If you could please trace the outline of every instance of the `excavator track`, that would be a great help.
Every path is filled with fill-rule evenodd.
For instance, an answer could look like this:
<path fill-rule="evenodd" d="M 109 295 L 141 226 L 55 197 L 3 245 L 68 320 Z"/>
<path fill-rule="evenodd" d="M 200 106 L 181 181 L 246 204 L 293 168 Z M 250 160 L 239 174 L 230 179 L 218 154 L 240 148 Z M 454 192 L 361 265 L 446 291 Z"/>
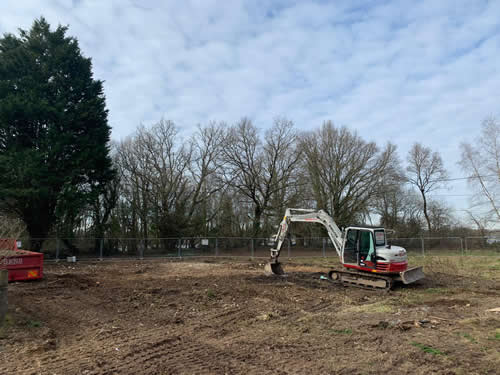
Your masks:
<path fill-rule="evenodd" d="M 328 272 L 328 278 L 332 281 L 341 283 L 347 286 L 353 286 L 364 289 L 375 290 L 388 291 L 392 288 L 394 281 L 392 277 L 362 272 L 339 270 L 335 269 Z"/>

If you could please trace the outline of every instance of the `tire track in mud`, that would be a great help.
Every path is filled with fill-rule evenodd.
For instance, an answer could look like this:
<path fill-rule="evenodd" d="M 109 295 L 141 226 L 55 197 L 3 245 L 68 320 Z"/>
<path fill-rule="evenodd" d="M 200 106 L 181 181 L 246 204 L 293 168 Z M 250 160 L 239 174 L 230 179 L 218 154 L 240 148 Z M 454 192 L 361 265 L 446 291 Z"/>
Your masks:
<path fill-rule="evenodd" d="M 74 342 L 69 346 L 41 354 L 35 354 L 30 362 L 18 360 L 13 362 L 18 364 L 14 369 L 0 366 L 0 373 L 48 373 L 60 374 L 73 373 L 84 373 L 89 375 L 121 373 L 212 373 L 228 373 L 271 374 L 288 373 L 284 369 L 294 373 L 303 365 L 303 358 L 320 358 L 319 347 L 301 345 L 289 346 L 276 345 L 276 340 L 271 339 L 269 343 L 256 335 L 254 344 L 248 344 L 248 336 L 254 336 L 247 331 L 262 311 L 262 305 L 254 303 L 251 297 L 244 303 L 226 308 L 219 306 L 208 306 L 208 311 L 198 310 L 186 322 L 144 329 L 136 326 L 132 329 L 115 331 L 106 328 L 95 334 L 86 344 Z M 288 299 L 283 295 L 284 300 L 271 299 L 268 307 L 289 306 L 289 313 L 276 320 L 277 324 L 281 321 L 298 317 L 305 312 L 316 312 L 331 306 L 328 300 L 300 309 L 287 304 Z M 269 361 L 270 354 L 273 359 Z M 222 331 L 222 337 L 218 335 Z"/>
<path fill-rule="evenodd" d="M 222 327 L 229 329 L 252 315 L 244 306 L 234 309 L 205 315 L 198 320 L 195 325 L 187 327 L 183 325 L 179 327 L 155 328 L 144 330 L 137 329 L 134 333 L 129 331 L 113 333 L 105 332 L 103 337 L 97 340 L 101 349 L 97 351 L 89 346 L 83 347 L 76 343 L 69 347 L 46 353 L 28 362 L 24 361 L 23 365 L 14 369 L 0 367 L 0 373 L 6 373 L 13 370 L 18 372 L 27 373 L 40 370 L 64 374 L 64 373 L 79 372 L 83 370 L 93 371 L 88 374 L 101 374 L 112 373 L 119 370 L 112 367 L 107 369 L 107 358 L 116 360 L 117 353 L 121 360 L 120 370 L 125 370 L 130 365 L 137 362 L 156 368 L 159 362 L 163 363 L 176 353 L 169 363 L 173 366 L 173 362 L 185 357 L 185 361 L 206 365 L 217 359 L 224 363 L 230 363 L 233 359 L 244 363 L 244 358 L 238 360 L 239 355 L 232 353 L 228 356 L 222 351 L 213 346 L 199 343 L 198 339 L 202 336 L 203 328 L 211 328 Z M 207 351 L 208 355 L 200 362 L 197 358 L 202 358 Z M 189 341 L 188 339 L 194 336 L 197 341 Z M 96 369 L 100 362 L 102 368 Z M 78 358 L 77 363 L 71 358 Z M 203 368 L 192 368 L 197 371 Z M 236 338 L 244 336 L 236 334 Z M 32 366 L 38 362 L 38 366 Z M 179 355 L 177 353 L 188 353 Z"/>
<path fill-rule="evenodd" d="M 188 339 L 184 339 L 176 336 L 156 341 L 152 344 L 138 348 L 138 350 L 128 355 L 118 364 L 114 364 L 108 367 L 104 367 L 95 372 L 91 372 L 92 375 L 122 373 L 126 370 L 133 369 L 143 374 L 158 373 L 159 368 L 160 369 L 169 373 L 176 372 L 187 373 L 206 372 L 216 373 L 225 372 L 234 373 L 244 371 L 248 373 L 253 373 L 262 372 L 260 367 L 251 364 L 246 362 L 247 356 L 235 353 L 229 350 L 220 350 L 211 345 Z"/>

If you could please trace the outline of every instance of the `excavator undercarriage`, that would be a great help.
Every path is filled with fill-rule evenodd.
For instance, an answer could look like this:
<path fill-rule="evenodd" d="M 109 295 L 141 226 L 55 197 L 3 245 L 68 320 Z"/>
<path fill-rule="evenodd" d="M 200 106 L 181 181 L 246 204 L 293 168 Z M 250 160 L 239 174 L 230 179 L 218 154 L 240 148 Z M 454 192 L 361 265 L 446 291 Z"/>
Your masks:
<path fill-rule="evenodd" d="M 374 275 L 363 272 L 357 271 L 335 270 L 331 270 L 328 274 L 328 278 L 332 281 L 341 283 L 348 286 L 355 286 L 360 288 L 367 289 L 390 290 L 393 284 L 393 279 L 389 276 L 378 275 Z"/>
<path fill-rule="evenodd" d="M 352 270 L 345 270 L 333 269 L 328 272 L 327 277 L 331 282 L 338 283 L 348 286 L 354 286 L 360 288 L 371 290 L 381 290 L 388 291 L 393 287 L 394 283 L 398 281 L 404 284 L 409 284 L 424 278 L 422 267 L 415 267 L 395 275 L 384 275 Z M 284 276 L 285 273 L 280 262 L 268 263 L 265 266 L 265 273 L 268 275 Z"/>

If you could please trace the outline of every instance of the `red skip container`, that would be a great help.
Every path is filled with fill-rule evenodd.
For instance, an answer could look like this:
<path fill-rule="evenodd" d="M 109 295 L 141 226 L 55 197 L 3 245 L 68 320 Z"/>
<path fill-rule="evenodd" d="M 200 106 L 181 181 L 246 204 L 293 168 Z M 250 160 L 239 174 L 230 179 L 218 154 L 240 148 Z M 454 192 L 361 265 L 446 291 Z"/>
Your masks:
<path fill-rule="evenodd" d="M 0 268 L 6 268 L 8 271 L 8 281 L 16 281 L 37 279 L 41 279 L 43 276 L 43 253 L 34 252 L 18 249 L 16 240 L 12 239 L 0 239 L 0 261 L 1 265 Z"/>

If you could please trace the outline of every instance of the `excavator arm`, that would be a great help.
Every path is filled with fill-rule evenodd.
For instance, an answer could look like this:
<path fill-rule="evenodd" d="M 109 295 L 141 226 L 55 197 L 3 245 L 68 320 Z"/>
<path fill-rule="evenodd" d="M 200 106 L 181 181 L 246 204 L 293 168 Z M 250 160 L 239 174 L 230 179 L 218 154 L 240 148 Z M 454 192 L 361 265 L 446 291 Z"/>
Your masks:
<path fill-rule="evenodd" d="M 271 249 L 271 259 L 270 264 L 273 269 L 274 273 L 280 273 L 281 268 L 280 268 L 278 260 L 283 244 L 289 232 L 289 226 L 291 222 L 309 222 L 321 224 L 325 227 L 339 257 L 341 257 L 343 242 L 342 232 L 338 227 L 332 217 L 323 210 L 298 209 L 288 208 L 275 236 L 275 247 Z"/>

